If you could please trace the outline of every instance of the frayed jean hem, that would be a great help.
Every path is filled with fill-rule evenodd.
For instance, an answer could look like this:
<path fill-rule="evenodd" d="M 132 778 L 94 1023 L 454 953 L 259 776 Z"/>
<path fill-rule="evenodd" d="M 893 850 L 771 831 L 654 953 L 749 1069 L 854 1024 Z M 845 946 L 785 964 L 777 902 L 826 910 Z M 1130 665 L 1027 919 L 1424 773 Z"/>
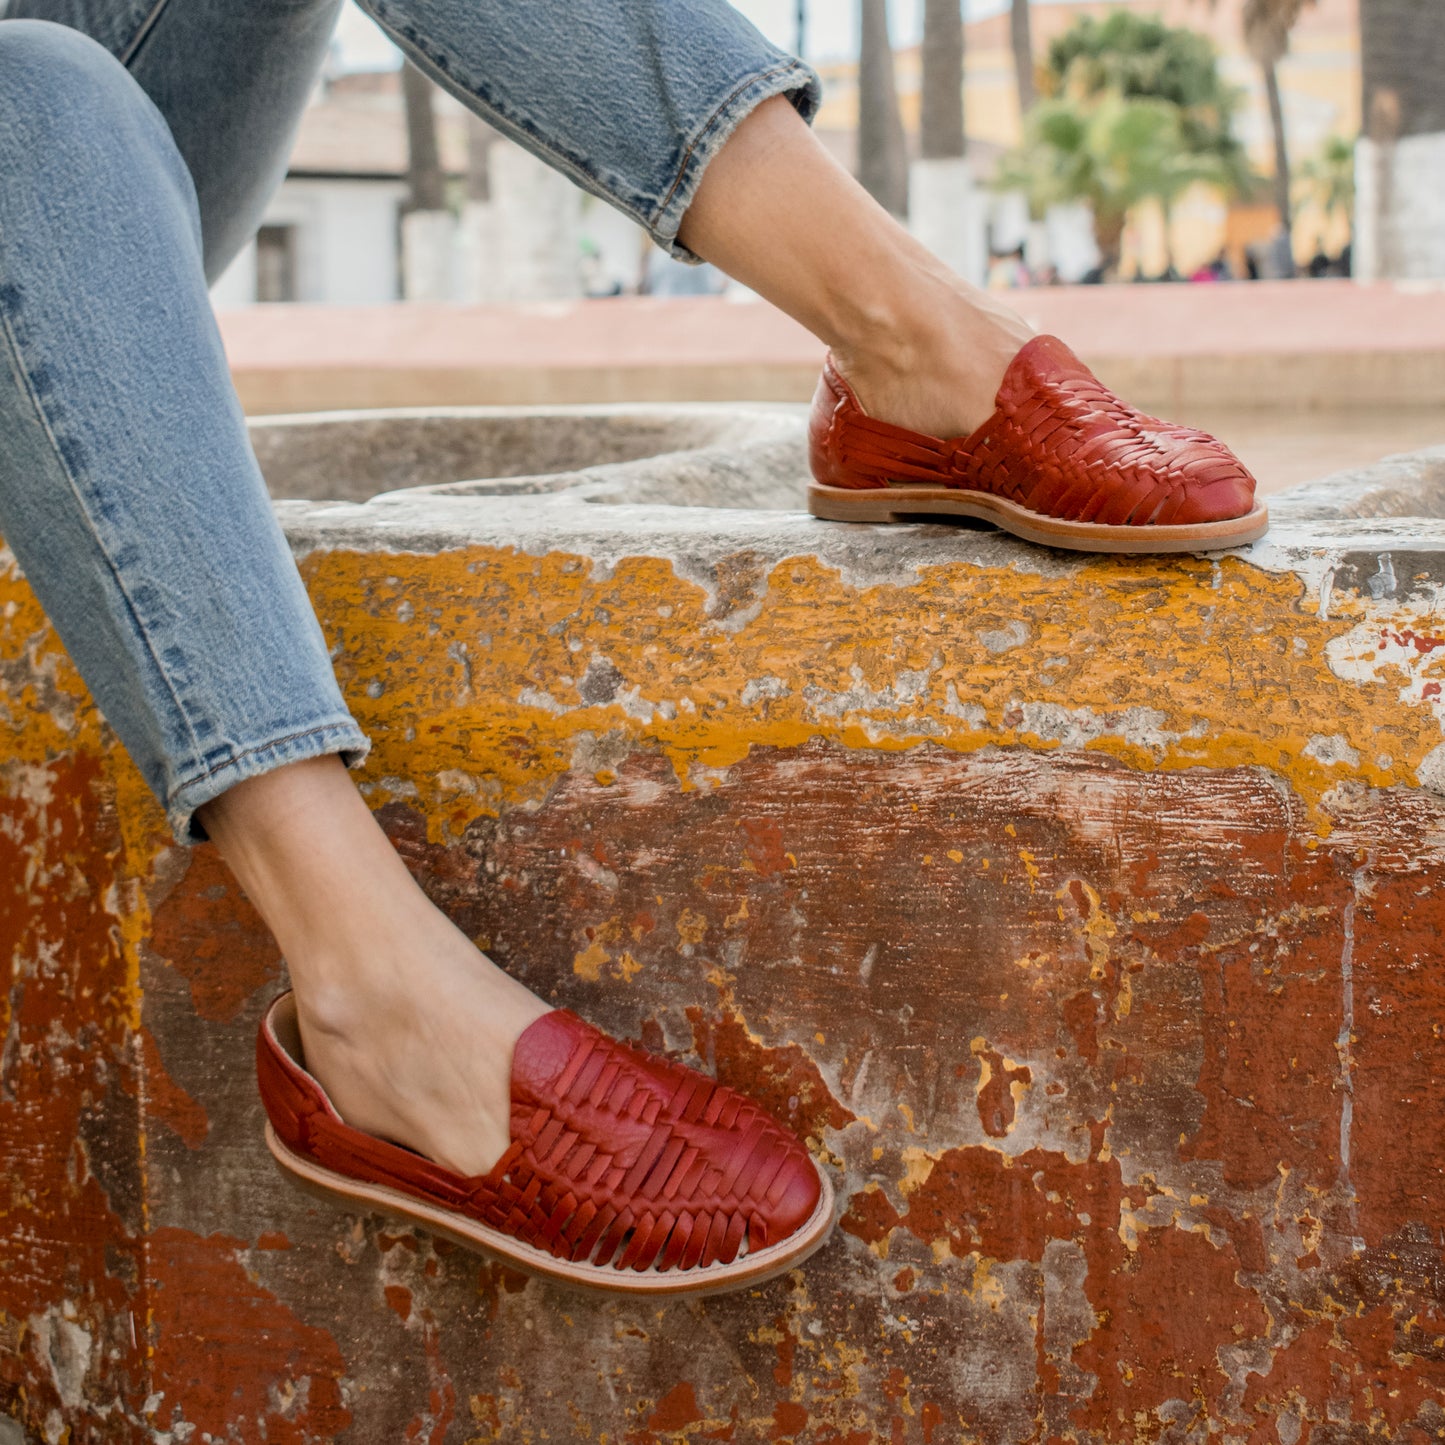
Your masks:
<path fill-rule="evenodd" d="M 647 221 L 650 234 L 678 260 L 696 264 L 701 259 L 676 240 L 684 216 L 692 203 L 707 167 L 744 119 L 764 101 L 785 94 L 806 122 L 811 123 L 822 101 L 822 84 L 813 69 L 797 59 L 789 58 L 741 83 L 705 122 L 689 144 L 674 182 L 656 213 Z"/>
<path fill-rule="evenodd" d="M 291 763 L 338 753 L 349 768 L 361 765 L 370 750 L 371 742 L 352 719 L 334 719 L 246 748 L 201 775 L 182 782 L 170 793 L 166 805 L 167 817 L 177 842 L 187 846 L 205 840 L 207 835 L 195 817 L 197 810 L 242 780 L 259 776 Z"/>

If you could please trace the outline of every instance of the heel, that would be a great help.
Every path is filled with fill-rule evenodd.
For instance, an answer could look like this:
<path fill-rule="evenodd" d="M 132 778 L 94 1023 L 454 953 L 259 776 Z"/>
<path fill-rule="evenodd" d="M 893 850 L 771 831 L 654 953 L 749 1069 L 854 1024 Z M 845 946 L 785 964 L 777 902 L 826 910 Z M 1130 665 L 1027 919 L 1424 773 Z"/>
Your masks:
<path fill-rule="evenodd" d="M 807 494 L 808 510 L 816 518 L 827 520 L 858 523 L 893 523 L 902 520 L 895 510 L 891 498 L 869 489 L 856 489 L 832 487 L 815 482 L 809 485 Z"/>

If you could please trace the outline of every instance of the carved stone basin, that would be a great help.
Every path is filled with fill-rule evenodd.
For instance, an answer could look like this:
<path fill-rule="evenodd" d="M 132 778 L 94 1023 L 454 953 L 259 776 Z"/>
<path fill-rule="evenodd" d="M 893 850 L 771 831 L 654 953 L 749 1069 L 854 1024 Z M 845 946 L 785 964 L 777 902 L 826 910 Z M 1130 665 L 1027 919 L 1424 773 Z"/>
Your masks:
<path fill-rule="evenodd" d="M 415 488 L 452 496 L 513 496 L 567 492 L 576 500 L 780 510 L 798 507 L 806 471 L 800 408 L 789 406 L 682 405 L 504 408 L 487 407 L 310 414 L 250 421 L 250 436 L 274 497 L 359 501 L 390 491 Z"/>

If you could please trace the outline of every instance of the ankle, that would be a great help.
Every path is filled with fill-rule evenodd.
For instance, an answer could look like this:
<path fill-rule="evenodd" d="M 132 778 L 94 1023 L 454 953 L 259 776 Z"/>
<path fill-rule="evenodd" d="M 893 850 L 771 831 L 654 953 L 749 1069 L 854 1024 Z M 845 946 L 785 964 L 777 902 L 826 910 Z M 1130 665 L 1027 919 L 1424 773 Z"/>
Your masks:
<path fill-rule="evenodd" d="M 936 272 L 920 269 L 898 295 L 873 297 L 857 304 L 854 312 L 841 324 L 831 349 L 842 365 L 917 380 L 921 367 L 966 363 L 973 358 L 1010 358 L 1033 333 L 1028 323 L 992 295 L 971 286 L 947 270 Z"/>
<path fill-rule="evenodd" d="M 846 299 L 846 307 L 830 340 L 833 356 L 842 371 L 851 378 L 854 372 L 901 378 L 918 374 L 919 367 L 948 348 L 947 315 L 955 309 L 947 289 L 936 278 L 924 275 L 908 286 L 873 292 L 865 290 Z"/>
<path fill-rule="evenodd" d="M 345 969 L 321 967 L 313 957 L 303 964 L 293 963 L 290 967 L 299 1021 L 304 1039 L 314 1045 L 323 1040 L 332 1047 L 364 1046 L 368 1034 L 380 1018 L 388 1019 L 388 1028 L 405 1030 L 407 1002 L 403 994 L 379 993 L 375 984 L 346 974 Z"/>
<path fill-rule="evenodd" d="M 347 1048 L 376 1049 L 398 1039 L 436 1035 L 460 1023 L 490 1038 L 511 1038 L 552 1007 L 496 965 L 418 892 L 420 907 L 399 931 L 379 922 L 363 937 L 331 941 L 326 948 L 288 960 L 304 1034 Z"/>
<path fill-rule="evenodd" d="M 898 304 L 882 302 L 873 309 L 871 324 L 853 330 L 832 345 L 833 359 L 869 415 L 933 436 L 967 435 L 993 411 L 997 390 L 1013 357 L 1033 333 L 1027 323 L 1003 305 L 949 273 L 940 276 L 928 275 Z"/>

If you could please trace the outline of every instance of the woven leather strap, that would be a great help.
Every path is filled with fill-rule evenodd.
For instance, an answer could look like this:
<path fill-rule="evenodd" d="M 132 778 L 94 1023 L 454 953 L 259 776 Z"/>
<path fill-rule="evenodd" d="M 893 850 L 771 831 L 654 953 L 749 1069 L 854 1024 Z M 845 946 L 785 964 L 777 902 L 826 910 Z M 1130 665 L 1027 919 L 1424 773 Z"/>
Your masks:
<path fill-rule="evenodd" d="M 970 436 L 942 440 L 870 418 L 829 358 L 815 401 L 810 437 L 815 477 L 829 486 L 878 489 L 899 482 L 936 484 L 997 495 L 1037 513 L 1066 520 L 1114 525 L 1162 525 L 1207 522 L 1245 516 L 1254 506 L 1254 479 L 1226 447 L 1204 432 L 1160 421 L 1127 405 L 1093 375 L 1062 341 L 1038 335 L 1023 346 L 1005 374 L 992 415 Z"/>
<path fill-rule="evenodd" d="M 810 1216 L 820 1195 L 816 1172 L 803 1146 L 751 1101 L 695 1072 L 622 1046 L 565 1010 L 555 1010 L 533 1023 L 518 1041 L 513 1063 L 512 1144 L 488 1175 L 459 1177 L 421 1156 L 350 1128 L 340 1119 L 317 1084 L 267 1027 L 258 1042 L 258 1069 L 268 1114 L 287 1147 L 337 1173 L 383 1183 L 456 1210 L 561 1258 L 623 1269 L 689 1269 L 735 1260 L 745 1243 L 749 1252 L 784 1239 Z"/>

